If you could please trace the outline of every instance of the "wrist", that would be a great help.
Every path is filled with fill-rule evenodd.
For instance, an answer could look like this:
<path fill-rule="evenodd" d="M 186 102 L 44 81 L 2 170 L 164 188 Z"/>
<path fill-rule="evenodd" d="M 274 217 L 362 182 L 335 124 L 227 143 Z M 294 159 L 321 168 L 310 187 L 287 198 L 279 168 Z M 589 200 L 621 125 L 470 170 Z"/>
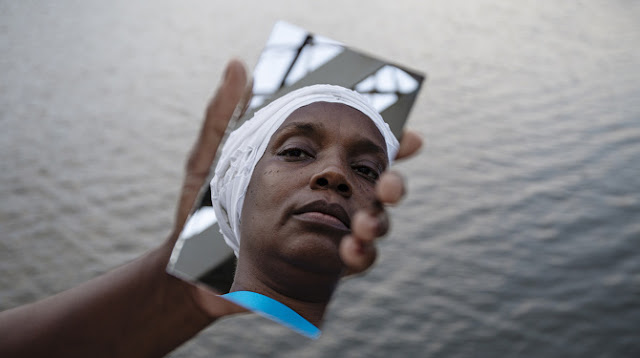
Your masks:
<path fill-rule="evenodd" d="M 196 320 L 206 325 L 210 324 L 219 318 L 229 315 L 246 312 L 246 309 L 236 305 L 219 296 L 219 294 L 210 288 L 185 281 L 166 272 L 166 268 L 173 248 L 173 242 L 168 240 L 152 254 L 156 263 L 154 264 L 161 273 L 164 296 L 170 300 L 179 297 L 181 304 L 190 309 L 192 315 L 197 316 Z"/>

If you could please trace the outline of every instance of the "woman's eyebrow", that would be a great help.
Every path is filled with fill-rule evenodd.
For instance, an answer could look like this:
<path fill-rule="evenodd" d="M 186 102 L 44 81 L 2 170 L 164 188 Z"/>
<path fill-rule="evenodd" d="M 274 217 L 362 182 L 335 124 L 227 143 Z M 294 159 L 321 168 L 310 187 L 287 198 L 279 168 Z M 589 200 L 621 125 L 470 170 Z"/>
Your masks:
<path fill-rule="evenodd" d="M 278 129 L 272 138 L 277 138 L 275 142 L 277 146 L 281 145 L 283 141 L 293 136 L 301 136 L 316 140 L 320 140 L 324 137 L 325 131 L 325 127 L 323 123 L 297 122 L 292 122 L 284 125 Z"/>
<path fill-rule="evenodd" d="M 367 138 L 363 137 L 356 137 L 353 142 L 352 147 L 360 150 L 377 154 L 382 154 L 386 156 L 386 152 L 381 146 L 377 144 L 373 141 Z"/>
<path fill-rule="evenodd" d="M 273 134 L 270 146 L 276 148 L 280 146 L 289 138 L 296 136 L 301 136 L 309 138 L 313 140 L 321 140 L 324 134 L 324 125 L 321 123 L 297 122 L 292 122 L 283 125 Z"/>
<path fill-rule="evenodd" d="M 382 147 L 373 141 L 368 138 L 364 137 L 358 136 L 349 144 L 349 148 L 355 153 L 366 153 L 375 155 L 380 157 L 380 159 L 384 162 L 386 167 L 386 162 L 388 161 L 387 154 L 386 150 Z"/>
<path fill-rule="evenodd" d="M 278 131 L 277 134 L 292 132 L 298 132 L 302 134 L 310 136 L 320 132 L 324 129 L 324 123 L 294 122 L 292 122 L 282 126 Z"/>

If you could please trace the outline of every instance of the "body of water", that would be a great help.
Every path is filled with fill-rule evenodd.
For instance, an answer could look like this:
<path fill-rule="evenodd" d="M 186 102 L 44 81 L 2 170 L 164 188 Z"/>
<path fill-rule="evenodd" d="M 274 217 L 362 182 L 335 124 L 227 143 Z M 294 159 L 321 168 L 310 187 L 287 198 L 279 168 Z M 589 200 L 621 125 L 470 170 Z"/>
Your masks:
<path fill-rule="evenodd" d="M 322 338 L 313 342 L 253 314 L 219 321 L 173 353 L 172 357 L 247 356 L 312 357 L 640 357 L 640 50 L 640 3 L 632 1 L 439 1 L 275 2 L 76 1 L 0 1 L 0 309 L 14 307 L 64 290 L 121 264 L 162 242 L 171 228 L 185 157 L 200 123 L 201 115 L 228 58 L 235 55 L 253 65 L 274 22 L 281 19 L 427 73 L 429 77 L 408 124 L 425 135 L 426 148 L 415 158 L 396 167 L 407 176 L 410 192 L 403 205 L 393 209 L 393 233 L 380 244 L 381 260 L 367 275 L 345 281 L 331 304 Z"/>

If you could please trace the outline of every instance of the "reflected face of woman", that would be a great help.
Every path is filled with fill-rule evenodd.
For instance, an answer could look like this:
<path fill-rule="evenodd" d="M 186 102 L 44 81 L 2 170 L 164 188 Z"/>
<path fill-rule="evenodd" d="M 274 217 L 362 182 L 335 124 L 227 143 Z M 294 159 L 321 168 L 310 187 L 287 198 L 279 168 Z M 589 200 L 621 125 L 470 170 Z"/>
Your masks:
<path fill-rule="evenodd" d="M 355 109 L 343 104 L 318 102 L 303 107 L 293 112 L 273 135 L 263 156 L 257 164 L 248 187 L 242 212 L 240 258 L 253 260 L 260 269 L 278 272 L 291 266 L 311 273 L 339 275 L 343 268 L 338 251 L 340 240 L 350 232 L 351 220 L 357 210 L 373 206 L 376 180 L 388 165 L 385 140 L 375 125 L 367 116 Z"/>

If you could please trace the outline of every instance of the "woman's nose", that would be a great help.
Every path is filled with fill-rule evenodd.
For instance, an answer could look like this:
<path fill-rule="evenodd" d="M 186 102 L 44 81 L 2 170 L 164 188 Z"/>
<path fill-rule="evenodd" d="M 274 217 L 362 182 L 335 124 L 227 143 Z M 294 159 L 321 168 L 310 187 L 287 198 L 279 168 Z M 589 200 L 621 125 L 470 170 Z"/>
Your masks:
<path fill-rule="evenodd" d="M 352 195 L 352 187 L 348 180 L 343 170 L 336 166 L 332 165 L 327 167 L 311 177 L 310 184 L 311 189 L 318 190 L 323 190 L 330 189 L 334 190 L 339 194 L 347 198 Z"/>

